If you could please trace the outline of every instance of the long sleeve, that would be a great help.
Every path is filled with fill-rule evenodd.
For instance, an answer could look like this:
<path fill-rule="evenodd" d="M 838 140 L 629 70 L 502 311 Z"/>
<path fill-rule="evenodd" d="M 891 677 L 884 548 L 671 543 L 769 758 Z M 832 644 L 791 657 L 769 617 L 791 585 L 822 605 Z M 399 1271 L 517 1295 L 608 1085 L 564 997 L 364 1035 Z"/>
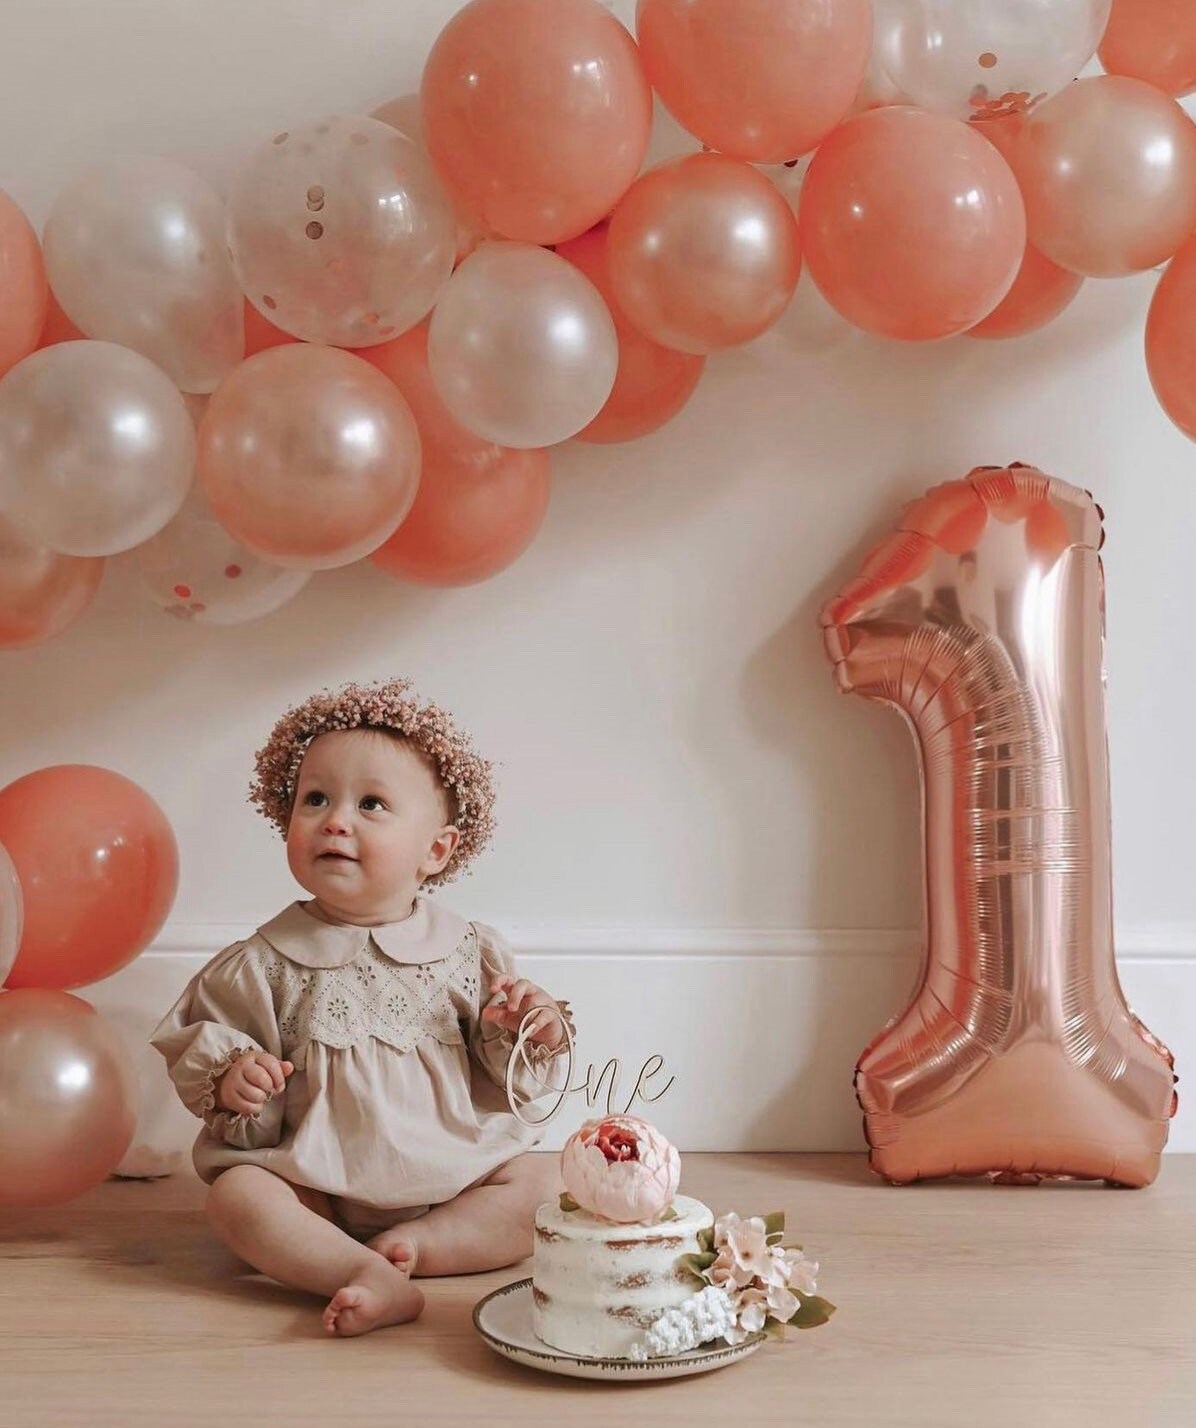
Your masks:
<path fill-rule="evenodd" d="M 513 955 L 505 939 L 493 927 L 474 922 L 480 953 L 481 988 L 478 1019 L 470 1026 L 469 1044 L 471 1053 L 490 1078 L 505 1090 L 508 1067 L 514 1048 L 514 1035 L 500 1027 L 482 1021 L 481 1013 L 488 1006 L 502 1004 L 503 994 L 486 997 L 492 979 L 497 976 L 519 976 Z M 513 1090 L 521 1099 L 531 1100 L 562 1089 L 561 1080 L 568 1070 L 567 1041 L 554 1051 L 541 1044 L 525 1043 L 525 1052 L 530 1068 L 521 1056 L 511 1082 Z M 557 1006 L 568 1025 L 571 1040 L 574 1033 L 573 1014 L 567 1001 L 557 1001 Z"/>
<path fill-rule="evenodd" d="M 150 1037 L 150 1044 L 164 1056 L 170 1076 L 185 1107 L 203 1120 L 212 1134 L 237 1148 L 252 1149 L 279 1144 L 284 1096 L 271 1096 L 255 1115 L 239 1115 L 216 1108 L 215 1084 L 239 1056 L 258 1049 L 280 1057 L 281 1043 L 270 988 L 253 958 L 245 953 L 247 943 L 237 943 L 221 952 L 196 975 Z"/>

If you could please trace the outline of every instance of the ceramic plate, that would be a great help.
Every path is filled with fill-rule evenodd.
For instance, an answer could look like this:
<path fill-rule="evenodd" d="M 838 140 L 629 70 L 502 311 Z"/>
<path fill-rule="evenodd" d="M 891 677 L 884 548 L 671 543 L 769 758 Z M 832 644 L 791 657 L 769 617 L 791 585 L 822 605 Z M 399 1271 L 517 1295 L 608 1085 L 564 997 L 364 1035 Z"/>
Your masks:
<path fill-rule="evenodd" d="M 761 1346 L 766 1336 L 761 1332 L 732 1347 L 721 1341 L 676 1356 L 660 1357 L 641 1362 L 619 1359 L 580 1357 L 547 1345 L 535 1335 L 532 1325 L 532 1281 L 529 1277 L 506 1285 L 479 1300 L 473 1311 L 474 1326 L 494 1351 L 516 1362 L 532 1368 L 573 1377 L 621 1382 L 638 1382 L 686 1376 L 716 1370 L 750 1355 Z"/>

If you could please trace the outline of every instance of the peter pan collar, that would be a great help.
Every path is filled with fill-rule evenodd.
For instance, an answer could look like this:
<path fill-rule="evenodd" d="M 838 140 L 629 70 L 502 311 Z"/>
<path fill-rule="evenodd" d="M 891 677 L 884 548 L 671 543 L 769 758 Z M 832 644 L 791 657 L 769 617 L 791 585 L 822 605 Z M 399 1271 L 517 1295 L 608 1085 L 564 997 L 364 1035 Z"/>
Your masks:
<path fill-rule="evenodd" d="M 338 968 L 352 962 L 371 941 L 391 960 L 405 964 L 420 964 L 441 960 L 455 952 L 468 930 L 468 923 L 457 914 L 420 895 L 411 914 L 403 920 L 370 927 L 323 922 L 306 911 L 298 900 L 257 930 L 257 934 L 280 953 L 300 965 L 314 969 Z"/>

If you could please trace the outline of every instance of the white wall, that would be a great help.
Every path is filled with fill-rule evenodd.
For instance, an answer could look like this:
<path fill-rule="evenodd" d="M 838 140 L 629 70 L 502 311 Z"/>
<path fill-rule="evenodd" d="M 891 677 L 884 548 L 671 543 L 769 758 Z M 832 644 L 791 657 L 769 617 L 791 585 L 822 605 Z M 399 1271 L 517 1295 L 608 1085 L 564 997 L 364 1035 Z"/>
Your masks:
<path fill-rule="evenodd" d="M 1109 698 L 1117 913 L 1125 984 L 1136 1009 L 1187 1065 L 1196 1055 L 1196 880 L 1192 876 L 1193 539 L 1196 453 L 1154 404 L 1141 355 L 1142 326 L 1155 275 L 1091 284 L 1057 324 L 1015 344 L 894 345 L 850 331 L 804 281 L 780 327 L 750 347 L 713 361 L 691 405 L 666 431 L 626 448 L 565 447 L 556 455 L 553 505 L 539 541 L 508 573 L 470 590 L 434 593 L 397 585 L 369 567 L 320 575 L 281 613 L 244 629 L 201 630 L 168 619 L 143 601 L 118 560 L 86 621 L 52 644 L 0 658 L 0 784 L 50 762 L 93 761 L 132 776 L 160 801 L 180 837 L 183 879 L 157 951 L 93 994 L 144 1022 L 208 952 L 269 916 L 294 895 L 280 843 L 244 800 L 253 752 L 285 706 L 321 685 L 403 672 L 458 713 L 503 775 L 496 847 L 448 899 L 462 911 L 508 928 L 543 982 L 580 1003 L 584 1058 L 621 1054 L 626 1081 L 652 1051 L 663 1051 L 678 1082 L 653 1114 L 686 1147 L 825 1148 L 862 1145 L 850 1083 L 853 1057 L 908 991 L 921 906 L 916 767 L 904 727 L 891 712 L 836 696 L 816 628 L 816 610 L 910 495 L 979 464 L 1024 460 L 1092 489 L 1106 510 Z M 40 224 L 56 191 L 81 165 L 119 150 L 169 153 L 223 184 L 252 142 L 324 111 L 364 111 L 417 85 L 423 57 L 456 0 L 107 0 L 6 0 L 0 12 L 0 181 Z M 1182 1112 L 1171 1144 L 1196 1149 Z"/>

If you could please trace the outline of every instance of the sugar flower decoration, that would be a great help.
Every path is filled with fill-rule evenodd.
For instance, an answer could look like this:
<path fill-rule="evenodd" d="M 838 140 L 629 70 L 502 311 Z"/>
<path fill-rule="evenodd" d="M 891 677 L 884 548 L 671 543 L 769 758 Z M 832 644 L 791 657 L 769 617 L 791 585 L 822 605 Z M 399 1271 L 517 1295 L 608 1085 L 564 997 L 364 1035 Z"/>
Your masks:
<path fill-rule="evenodd" d="M 638 1117 L 623 1115 L 587 1121 L 569 1139 L 562 1150 L 561 1167 L 567 1198 L 575 1208 L 581 1208 L 605 1219 L 620 1223 L 652 1221 L 663 1215 L 671 1206 L 680 1180 L 680 1160 L 679 1153 L 653 1125 Z"/>

